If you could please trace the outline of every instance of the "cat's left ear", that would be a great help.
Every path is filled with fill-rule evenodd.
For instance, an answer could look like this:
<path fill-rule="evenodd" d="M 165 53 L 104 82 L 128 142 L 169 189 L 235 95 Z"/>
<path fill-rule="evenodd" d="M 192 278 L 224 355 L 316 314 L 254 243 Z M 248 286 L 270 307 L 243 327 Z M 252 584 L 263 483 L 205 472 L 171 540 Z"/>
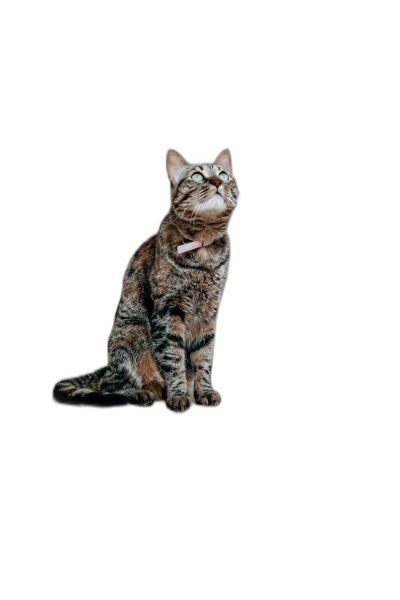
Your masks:
<path fill-rule="evenodd" d="M 232 174 L 232 164 L 231 157 L 229 149 L 224 149 L 218 156 L 214 162 L 214 164 L 220 165 L 225 170 L 230 174 Z"/>

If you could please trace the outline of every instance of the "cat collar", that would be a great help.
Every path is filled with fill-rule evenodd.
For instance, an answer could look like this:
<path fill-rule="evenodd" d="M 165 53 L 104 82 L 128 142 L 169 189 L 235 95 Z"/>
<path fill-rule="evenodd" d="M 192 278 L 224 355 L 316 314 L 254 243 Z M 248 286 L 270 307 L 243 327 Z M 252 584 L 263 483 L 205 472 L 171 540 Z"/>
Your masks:
<path fill-rule="evenodd" d="M 184 243 L 181 245 L 177 246 L 177 250 L 178 254 L 190 251 L 198 248 L 203 247 L 210 245 L 213 241 L 213 240 L 208 239 L 210 240 L 195 241 L 191 241 L 188 243 Z"/>

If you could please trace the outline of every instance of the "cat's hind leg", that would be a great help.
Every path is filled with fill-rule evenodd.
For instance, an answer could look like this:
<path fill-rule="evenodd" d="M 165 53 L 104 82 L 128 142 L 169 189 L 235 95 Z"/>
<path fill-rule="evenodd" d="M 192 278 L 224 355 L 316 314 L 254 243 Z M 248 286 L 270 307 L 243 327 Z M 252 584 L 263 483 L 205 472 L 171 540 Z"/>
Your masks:
<path fill-rule="evenodd" d="M 131 337 L 131 349 L 120 347 L 115 349 L 109 364 L 99 384 L 99 388 L 102 393 L 117 393 L 127 397 L 130 404 L 149 405 L 155 400 L 163 398 L 163 379 L 151 351 L 147 347 L 143 348 L 143 338 L 141 344 L 137 344 L 137 337 Z"/>

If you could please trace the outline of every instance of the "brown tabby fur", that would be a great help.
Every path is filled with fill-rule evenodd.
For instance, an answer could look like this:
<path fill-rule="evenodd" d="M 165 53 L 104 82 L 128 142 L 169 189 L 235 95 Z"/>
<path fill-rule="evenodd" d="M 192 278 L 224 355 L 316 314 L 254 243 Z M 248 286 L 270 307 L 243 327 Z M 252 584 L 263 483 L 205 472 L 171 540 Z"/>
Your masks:
<path fill-rule="evenodd" d="M 109 340 L 109 365 L 89 375 L 59 382 L 54 389 L 54 396 L 58 401 L 81 404 L 108 405 L 132 403 L 144 406 L 152 404 L 155 399 L 165 398 L 168 407 L 175 411 L 184 411 L 190 407 L 192 395 L 196 403 L 209 406 L 218 405 L 222 398 L 211 386 L 211 374 L 216 318 L 227 274 L 229 255 L 229 239 L 225 229 L 237 201 L 238 191 L 232 174 L 230 154 L 227 149 L 219 155 L 214 164 L 189 165 L 176 151 L 169 150 L 167 157 L 167 168 L 171 183 L 171 210 L 162 222 L 158 233 L 143 244 L 131 259 L 124 277 L 122 294 Z M 183 237 L 185 241 L 214 239 L 211 245 L 181 254 L 177 254 L 177 246 L 183 244 Z M 196 172 L 205 178 L 200 182 L 191 179 Z"/>

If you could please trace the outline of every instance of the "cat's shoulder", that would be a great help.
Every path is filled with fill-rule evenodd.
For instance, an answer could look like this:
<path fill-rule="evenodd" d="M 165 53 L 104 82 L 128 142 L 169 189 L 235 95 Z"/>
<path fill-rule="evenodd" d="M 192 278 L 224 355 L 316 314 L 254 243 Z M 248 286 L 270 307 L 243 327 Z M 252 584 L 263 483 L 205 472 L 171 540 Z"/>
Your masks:
<path fill-rule="evenodd" d="M 134 254 L 131 259 L 126 270 L 125 277 L 132 277 L 135 272 L 139 272 L 148 271 L 154 263 L 155 251 L 156 239 L 156 235 L 153 235 L 141 245 L 138 249 Z"/>

